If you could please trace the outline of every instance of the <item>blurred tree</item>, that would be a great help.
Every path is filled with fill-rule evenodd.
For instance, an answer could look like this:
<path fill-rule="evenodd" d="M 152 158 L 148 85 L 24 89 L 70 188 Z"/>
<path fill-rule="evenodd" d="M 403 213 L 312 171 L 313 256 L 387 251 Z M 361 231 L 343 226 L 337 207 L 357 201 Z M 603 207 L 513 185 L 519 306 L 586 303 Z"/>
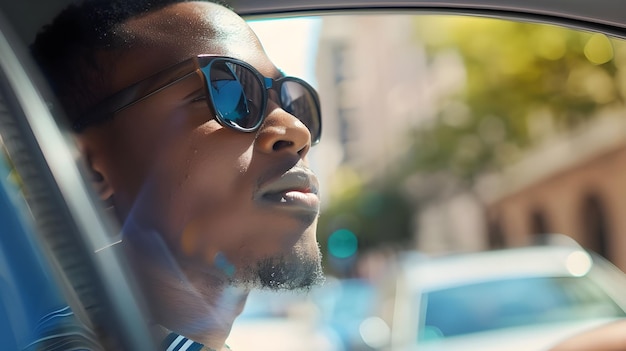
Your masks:
<path fill-rule="evenodd" d="M 623 80 L 626 69 L 626 49 L 623 42 L 611 40 L 604 35 L 578 31 L 547 25 L 480 18 L 458 17 L 422 17 L 415 19 L 416 40 L 426 45 L 430 61 L 434 63 L 443 55 L 457 54 L 464 66 L 466 82 L 460 91 L 453 92 L 442 100 L 438 114 L 412 132 L 414 143 L 407 154 L 409 161 L 403 173 L 405 176 L 417 172 L 447 172 L 471 184 L 481 172 L 496 170 L 517 160 L 523 150 L 555 133 L 571 129 L 596 116 L 599 110 L 623 105 L 625 91 Z"/>
<path fill-rule="evenodd" d="M 347 168 L 342 168 L 335 178 L 336 188 L 331 190 L 333 197 L 328 207 L 324 209 L 320 217 L 318 227 L 318 238 L 326 260 L 345 261 L 351 264 L 358 255 L 382 244 L 389 245 L 407 245 L 411 239 L 412 228 L 411 221 L 414 209 L 397 187 L 386 185 L 378 187 L 364 184 L 357 174 Z"/>
<path fill-rule="evenodd" d="M 410 131 L 412 143 L 406 151 L 406 160 L 393 169 L 386 169 L 385 180 L 377 179 L 364 183 L 358 175 L 345 169 L 335 177 L 342 189 L 331 189 L 333 197 L 320 218 L 318 234 L 326 259 L 333 258 L 328 238 L 337 233 L 331 242 L 340 261 L 349 263 L 360 252 L 385 244 L 405 245 L 411 241 L 414 229 L 412 225 L 417 210 L 416 203 L 424 204 L 452 194 L 457 189 L 468 190 L 481 173 L 498 170 L 520 159 L 524 150 L 559 133 L 568 131 L 595 117 L 603 109 L 622 108 L 626 94 L 626 46 L 623 41 L 612 40 L 603 35 L 584 32 L 553 26 L 474 17 L 452 16 L 415 16 L 415 44 L 425 46 L 429 64 L 437 74 L 429 74 L 435 86 L 442 86 L 441 81 L 452 81 L 445 93 L 431 95 L 442 96 L 436 114 Z M 461 82 L 455 74 L 463 71 Z M 458 63 L 460 67 L 449 67 L 451 63 Z"/>

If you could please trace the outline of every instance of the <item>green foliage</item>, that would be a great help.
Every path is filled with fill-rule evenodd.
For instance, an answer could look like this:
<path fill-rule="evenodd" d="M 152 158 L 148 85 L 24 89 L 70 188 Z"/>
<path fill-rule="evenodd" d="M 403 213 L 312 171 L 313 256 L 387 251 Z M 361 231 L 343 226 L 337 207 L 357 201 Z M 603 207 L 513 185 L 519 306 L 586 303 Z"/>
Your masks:
<path fill-rule="evenodd" d="M 408 243 L 411 237 L 413 216 L 417 211 L 397 189 L 397 184 L 405 184 L 406 179 L 417 174 L 426 183 L 435 178 L 460 186 L 470 186 L 482 173 L 501 169 L 521 158 L 525 150 L 557 134 L 569 131 L 586 123 L 603 109 L 622 108 L 626 92 L 626 46 L 623 41 L 613 40 L 603 35 L 577 31 L 553 26 L 471 17 L 415 16 L 415 46 L 425 46 L 429 64 L 444 71 L 463 73 L 453 78 L 453 87 L 433 95 L 440 96 L 436 115 L 410 132 L 412 143 L 407 149 L 405 159 L 396 170 L 387 172 L 386 177 L 393 180 L 380 188 L 362 183 L 358 176 L 349 172 L 340 173 L 338 183 L 343 185 L 320 218 L 319 232 L 320 242 L 325 250 L 329 234 L 345 228 L 356 235 L 360 251 L 385 243 Z M 419 198 L 420 203 L 428 202 L 431 198 Z"/>
<path fill-rule="evenodd" d="M 378 189 L 371 187 L 365 188 L 353 183 L 353 189 L 340 194 L 331 202 L 330 206 L 323 211 L 318 224 L 318 238 L 323 251 L 328 259 L 328 239 L 334 233 L 343 234 L 348 231 L 354 234 L 357 240 L 357 254 L 378 246 L 382 243 L 393 244 L 407 244 L 412 231 L 411 222 L 413 210 L 406 198 L 395 189 L 391 187 L 385 187 Z"/>
<path fill-rule="evenodd" d="M 626 57 L 626 49 L 621 41 L 610 40 L 606 36 L 545 25 L 488 19 L 455 17 L 446 18 L 416 18 L 416 39 L 418 43 L 425 42 L 430 61 L 435 62 L 440 56 L 453 54 L 460 57 L 465 74 L 465 86 L 443 99 L 438 115 L 429 123 L 413 131 L 414 144 L 410 150 L 405 175 L 417 172 L 446 172 L 470 182 L 483 172 L 498 169 L 517 160 L 521 152 L 549 135 L 576 127 L 595 116 L 595 112 L 601 109 L 623 104 L 623 84 L 617 71 L 626 71 L 626 61 L 615 56 Z"/>

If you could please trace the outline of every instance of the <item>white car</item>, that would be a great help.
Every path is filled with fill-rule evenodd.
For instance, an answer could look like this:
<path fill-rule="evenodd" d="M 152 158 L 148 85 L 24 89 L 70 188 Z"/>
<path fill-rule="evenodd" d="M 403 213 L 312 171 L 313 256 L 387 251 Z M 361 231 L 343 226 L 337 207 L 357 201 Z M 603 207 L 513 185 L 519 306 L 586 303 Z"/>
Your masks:
<path fill-rule="evenodd" d="M 320 311 L 306 293 L 282 292 L 255 290 L 250 293 L 244 309 L 234 323 L 226 343 L 233 350 L 240 351 L 265 349 L 275 351 L 344 351 L 339 342 L 333 335 L 322 330 L 318 321 L 320 317 Z"/>
<path fill-rule="evenodd" d="M 396 286 L 391 345 L 393 350 L 482 350 L 546 350 L 561 340 L 588 328 L 626 317 L 626 301 L 621 293 L 626 290 L 626 276 L 605 260 L 576 246 L 545 246 L 521 248 L 432 258 L 409 256 L 401 260 Z"/>

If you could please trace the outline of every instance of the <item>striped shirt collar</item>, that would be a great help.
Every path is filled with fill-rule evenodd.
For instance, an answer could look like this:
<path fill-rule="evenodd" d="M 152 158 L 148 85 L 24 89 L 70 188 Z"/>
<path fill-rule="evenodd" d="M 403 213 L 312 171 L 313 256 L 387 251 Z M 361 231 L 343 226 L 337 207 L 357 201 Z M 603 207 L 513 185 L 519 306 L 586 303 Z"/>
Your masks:
<path fill-rule="evenodd" d="M 198 343 L 183 336 L 172 332 L 163 340 L 162 345 L 162 350 L 167 351 L 193 351 L 208 350 L 215 351 L 211 349 L 205 348 L 203 344 Z"/>

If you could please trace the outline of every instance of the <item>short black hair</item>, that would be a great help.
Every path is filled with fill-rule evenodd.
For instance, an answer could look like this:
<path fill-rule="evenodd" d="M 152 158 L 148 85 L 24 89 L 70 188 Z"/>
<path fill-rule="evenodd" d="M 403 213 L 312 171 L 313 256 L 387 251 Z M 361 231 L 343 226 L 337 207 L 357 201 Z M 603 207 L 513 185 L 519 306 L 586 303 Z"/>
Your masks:
<path fill-rule="evenodd" d="M 98 59 L 97 54 L 104 51 L 112 52 L 132 46 L 132 38 L 115 30 L 121 24 L 130 19 L 175 3 L 185 2 L 187 0 L 85 0 L 70 4 L 50 23 L 40 30 L 30 48 L 34 58 L 42 70 L 70 120 L 74 121 L 87 109 L 111 93 L 110 88 L 106 79 L 108 64 Z"/>

